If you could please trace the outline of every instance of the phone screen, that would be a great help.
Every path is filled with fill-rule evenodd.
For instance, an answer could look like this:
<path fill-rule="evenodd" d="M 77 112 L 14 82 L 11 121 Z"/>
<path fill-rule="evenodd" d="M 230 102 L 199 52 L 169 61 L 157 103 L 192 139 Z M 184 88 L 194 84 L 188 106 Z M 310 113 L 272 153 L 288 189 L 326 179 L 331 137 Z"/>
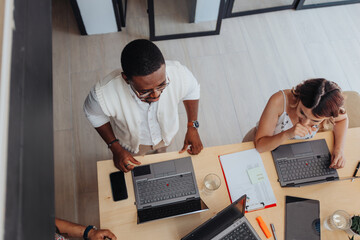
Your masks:
<path fill-rule="evenodd" d="M 125 174 L 121 171 L 117 171 L 119 172 L 114 172 L 110 174 L 111 188 L 112 188 L 113 200 L 116 201 L 117 201 L 129 198 L 128 197 L 125 180 L 124 175 Z"/>

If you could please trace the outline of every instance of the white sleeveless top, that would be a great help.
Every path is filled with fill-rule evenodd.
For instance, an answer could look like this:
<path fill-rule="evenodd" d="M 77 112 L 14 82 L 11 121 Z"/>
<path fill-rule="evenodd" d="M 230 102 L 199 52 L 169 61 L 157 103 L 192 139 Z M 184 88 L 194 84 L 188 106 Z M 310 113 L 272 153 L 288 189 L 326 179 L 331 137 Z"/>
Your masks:
<path fill-rule="evenodd" d="M 273 136 L 274 135 L 279 134 L 279 133 L 287 130 L 293 127 L 292 121 L 286 111 L 286 96 L 283 90 L 280 91 L 283 93 L 284 99 L 284 112 L 279 116 L 278 121 L 274 130 Z M 312 132 L 311 134 L 307 134 L 305 137 L 296 136 L 291 139 L 309 139 L 314 137 L 318 130 L 317 128 L 317 130 Z"/>

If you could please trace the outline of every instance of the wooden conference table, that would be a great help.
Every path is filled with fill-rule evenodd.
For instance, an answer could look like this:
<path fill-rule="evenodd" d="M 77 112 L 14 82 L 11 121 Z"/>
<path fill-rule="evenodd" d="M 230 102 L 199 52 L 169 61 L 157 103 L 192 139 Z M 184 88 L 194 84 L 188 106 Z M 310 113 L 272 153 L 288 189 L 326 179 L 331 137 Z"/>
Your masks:
<path fill-rule="evenodd" d="M 116 202 L 113 201 L 110 183 L 109 173 L 117 171 L 111 159 L 97 162 L 100 221 L 100 227 L 109 229 L 120 239 L 179 239 L 224 208 L 231 203 L 229 198 L 220 164 L 217 156 L 255 148 L 252 142 L 243 143 L 205 148 L 198 156 L 192 156 L 193 164 L 201 197 L 210 209 L 204 212 L 167 219 L 158 220 L 138 225 L 137 218 L 133 185 L 130 173 L 125 174 L 128 195 L 128 199 Z M 246 216 L 261 238 L 266 238 L 256 221 L 256 216 L 261 216 L 268 226 L 272 222 L 275 226 L 278 240 L 284 239 L 285 221 L 285 196 L 287 195 L 320 200 L 320 212 L 321 222 L 336 210 L 341 209 L 351 214 L 360 214 L 360 179 L 356 179 L 353 183 L 349 180 L 339 181 L 296 188 L 281 188 L 277 180 L 277 174 L 270 152 L 264 152 L 261 156 L 277 201 L 277 206 L 248 213 Z M 360 158 L 360 128 L 351 128 L 348 132 L 345 150 L 346 164 L 345 168 L 338 170 L 340 178 L 351 177 Z M 202 191 L 203 178 L 209 173 L 216 173 L 221 179 L 222 183 L 219 189 L 210 194 Z M 186 153 L 171 152 L 136 158 L 144 164 L 157 162 L 186 156 Z M 321 226 L 321 236 L 322 240 L 348 239 L 346 233 L 342 231 L 328 231 Z M 324 132 L 317 134 L 315 139 L 325 138 L 331 153 L 333 146 L 333 132 Z"/>

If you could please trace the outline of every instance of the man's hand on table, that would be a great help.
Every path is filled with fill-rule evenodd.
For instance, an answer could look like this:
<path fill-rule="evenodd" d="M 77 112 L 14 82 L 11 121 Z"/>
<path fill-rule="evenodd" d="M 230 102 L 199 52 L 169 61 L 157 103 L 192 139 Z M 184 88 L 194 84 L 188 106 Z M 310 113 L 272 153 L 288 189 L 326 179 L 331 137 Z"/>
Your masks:
<path fill-rule="evenodd" d="M 133 163 L 134 164 L 139 165 L 142 163 L 138 161 L 129 153 L 129 152 L 120 146 L 120 144 L 116 144 L 116 147 L 115 147 L 111 149 L 113 153 L 113 159 L 115 167 L 122 171 L 126 173 L 127 172 L 131 171 L 134 167 Z"/>
<path fill-rule="evenodd" d="M 195 155 L 199 154 L 203 148 L 203 146 L 199 135 L 197 129 L 193 127 L 189 127 L 185 136 L 184 144 L 183 148 L 178 152 L 181 153 L 182 153 L 186 151 L 186 149 L 189 154 Z M 188 146 L 190 145 L 190 147 L 188 150 Z"/>
<path fill-rule="evenodd" d="M 88 234 L 88 239 L 91 240 L 101 240 L 108 239 L 115 240 L 117 239 L 115 235 L 109 230 L 105 229 L 106 230 L 100 229 L 92 229 Z"/>

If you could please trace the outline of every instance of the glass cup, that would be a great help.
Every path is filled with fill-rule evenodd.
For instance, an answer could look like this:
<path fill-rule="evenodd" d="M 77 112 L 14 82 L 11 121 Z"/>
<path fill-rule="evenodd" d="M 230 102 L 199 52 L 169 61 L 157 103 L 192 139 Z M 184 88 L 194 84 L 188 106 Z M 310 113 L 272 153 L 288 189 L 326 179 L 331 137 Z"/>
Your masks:
<path fill-rule="evenodd" d="M 351 226 L 352 222 L 350 214 L 349 214 L 345 211 L 341 210 L 337 210 L 331 215 L 327 217 L 324 221 L 324 227 L 329 230 L 342 230 L 347 231 Z"/>
<path fill-rule="evenodd" d="M 204 179 L 204 189 L 205 191 L 210 193 L 218 189 L 221 185 L 221 181 L 219 176 L 213 173 L 209 173 L 211 174 L 206 175 Z"/>

